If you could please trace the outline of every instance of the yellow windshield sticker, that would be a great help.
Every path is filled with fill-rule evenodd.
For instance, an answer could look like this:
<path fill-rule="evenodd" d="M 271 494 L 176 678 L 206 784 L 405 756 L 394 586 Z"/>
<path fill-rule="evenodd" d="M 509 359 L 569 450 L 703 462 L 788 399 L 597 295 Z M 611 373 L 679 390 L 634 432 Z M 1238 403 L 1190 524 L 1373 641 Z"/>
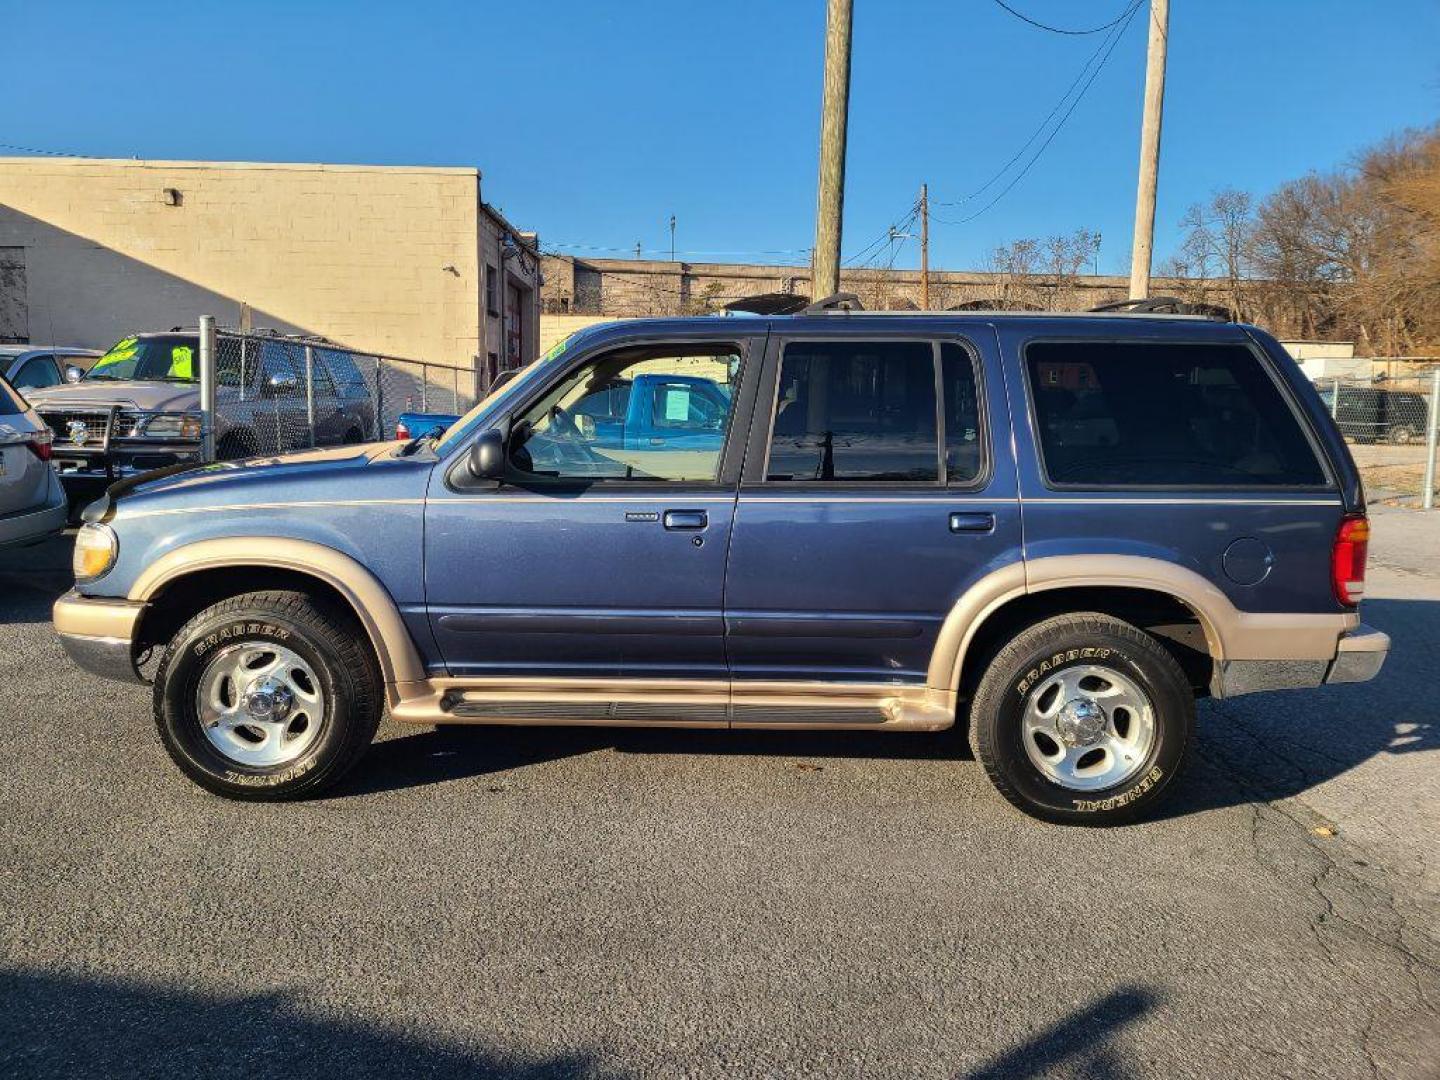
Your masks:
<path fill-rule="evenodd" d="M 137 351 L 137 338 L 130 337 L 120 341 L 115 345 L 93 365 L 93 370 L 97 370 L 133 359 Z"/>
<path fill-rule="evenodd" d="M 193 360 L 193 349 L 188 346 L 174 346 L 171 350 L 171 361 L 168 376 L 172 378 L 185 379 L 194 379 Z"/>

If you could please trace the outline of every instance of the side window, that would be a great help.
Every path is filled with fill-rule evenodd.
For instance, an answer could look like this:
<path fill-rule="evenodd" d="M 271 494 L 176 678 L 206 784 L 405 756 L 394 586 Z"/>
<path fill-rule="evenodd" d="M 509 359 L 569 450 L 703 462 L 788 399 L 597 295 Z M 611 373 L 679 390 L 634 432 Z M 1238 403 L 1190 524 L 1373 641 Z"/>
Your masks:
<path fill-rule="evenodd" d="M 1298 419 L 1256 355 L 1244 345 L 1132 343 L 1035 343 L 1026 346 L 1025 355 L 1045 474 L 1053 484 L 1077 486 L 1305 486 L 1325 484 L 1325 475 Z"/>
<path fill-rule="evenodd" d="M 707 482 L 717 480 L 731 418 L 740 365 L 739 349 L 728 345 L 716 349 L 692 345 L 683 349 L 648 347 L 622 349 L 601 355 L 568 375 L 513 422 L 508 467 L 517 480 L 586 482 L 598 480 Z"/>
<path fill-rule="evenodd" d="M 940 459 L 938 442 L 935 349 L 930 342 L 896 341 L 892 342 L 791 342 L 784 346 L 766 476 L 767 481 L 904 482 L 938 482 Z"/>
<path fill-rule="evenodd" d="M 47 354 L 35 356 L 26 361 L 12 381 L 17 389 L 50 387 L 59 384 L 62 379 L 53 357 Z"/>
<path fill-rule="evenodd" d="M 947 484 L 956 485 L 970 484 L 980 478 L 984 465 L 980 408 L 975 363 L 970 353 L 955 343 L 944 343 L 941 347 L 946 469 Z"/>
<path fill-rule="evenodd" d="M 326 361 L 321 352 L 317 350 L 312 353 L 312 368 L 316 394 L 331 397 L 335 396 L 335 387 L 330 375 Z"/>
<path fill-rule="evenodd" d="M 262 379 L 264 384 L 269 384 L 273 379 L 288 380 L 298 386 L 300 382 L 300 372 L 286 347 L 268 343 L 262 347 Z"/>

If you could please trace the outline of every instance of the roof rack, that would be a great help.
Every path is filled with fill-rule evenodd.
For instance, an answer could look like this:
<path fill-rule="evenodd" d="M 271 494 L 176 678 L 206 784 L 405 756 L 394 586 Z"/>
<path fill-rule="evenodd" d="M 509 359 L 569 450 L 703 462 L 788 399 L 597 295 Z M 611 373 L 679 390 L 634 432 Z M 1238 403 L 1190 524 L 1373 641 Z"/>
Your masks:
<path fill-rule="evenodd" d="M 864 307 L 857 294 L 846 292 L 838 292 L 817 300 L 801 309 L 797 314 L 808 315 L 827 314 L 833 312 L 847 313 L 851 311 L 863 311 Z"/>
<path fill-rule="evenodd" d="M 1189 302 L 1174 296 L 1158 296 L 1145 298 L 1135 298 L 1109 302 L 1089 309 L 1092 313 L 1111 313 L 1141 315 L 1163 314 L 1200 316 L 1221 321 L 1233 321 L 1232 313 L 1227 309 L 1213 304 Z"/>

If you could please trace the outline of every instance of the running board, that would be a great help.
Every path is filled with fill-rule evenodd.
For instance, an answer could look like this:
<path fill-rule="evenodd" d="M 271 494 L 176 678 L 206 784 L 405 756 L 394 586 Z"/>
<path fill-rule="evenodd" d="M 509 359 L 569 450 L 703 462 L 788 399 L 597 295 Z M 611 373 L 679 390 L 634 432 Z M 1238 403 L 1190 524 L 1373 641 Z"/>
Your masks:
<path fill-rule="evenodd" d="M 531 677 L 469 679 L 439 678 L 390 686 L 390 716 L 398 722 L 428 725 L 456 723 L 538 725 L 640 726 L 707 728 L 779 728 L 936 731 L 954 725 L 955 694 L 922 686 L 807 682 L 728 682 L 721 680 L 556 679 Z"/>

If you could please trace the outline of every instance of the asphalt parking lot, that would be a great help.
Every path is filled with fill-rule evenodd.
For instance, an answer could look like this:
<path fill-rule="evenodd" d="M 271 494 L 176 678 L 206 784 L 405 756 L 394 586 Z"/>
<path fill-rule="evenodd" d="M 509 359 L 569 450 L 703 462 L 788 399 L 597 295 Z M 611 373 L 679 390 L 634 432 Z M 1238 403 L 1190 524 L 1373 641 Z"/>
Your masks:
<path fill-rule="evenodd" d="M 1440 1065 L 1440 514 L 1377 511 L 1366 617 L 1396 639 L 1383 677 L 1368 685 L 1204 704 L 1194 765 L 1161 820 L 1111 832 L 1041 826 L 1008 808 L 954 737 L 696 733 L 479 728 L 439 731 L 392 726 L 336 796 L 298 806 L 235 805 L 183 782 L 153 738 L 147 689 L 92 681 L 68 663 L 49 630 L 48 605 L 69 584 L 64 544 L 0 556 L 0 1076 L 261 1075 L 739 1075 L 1040 1077 L 1435 1077 Z"/>

